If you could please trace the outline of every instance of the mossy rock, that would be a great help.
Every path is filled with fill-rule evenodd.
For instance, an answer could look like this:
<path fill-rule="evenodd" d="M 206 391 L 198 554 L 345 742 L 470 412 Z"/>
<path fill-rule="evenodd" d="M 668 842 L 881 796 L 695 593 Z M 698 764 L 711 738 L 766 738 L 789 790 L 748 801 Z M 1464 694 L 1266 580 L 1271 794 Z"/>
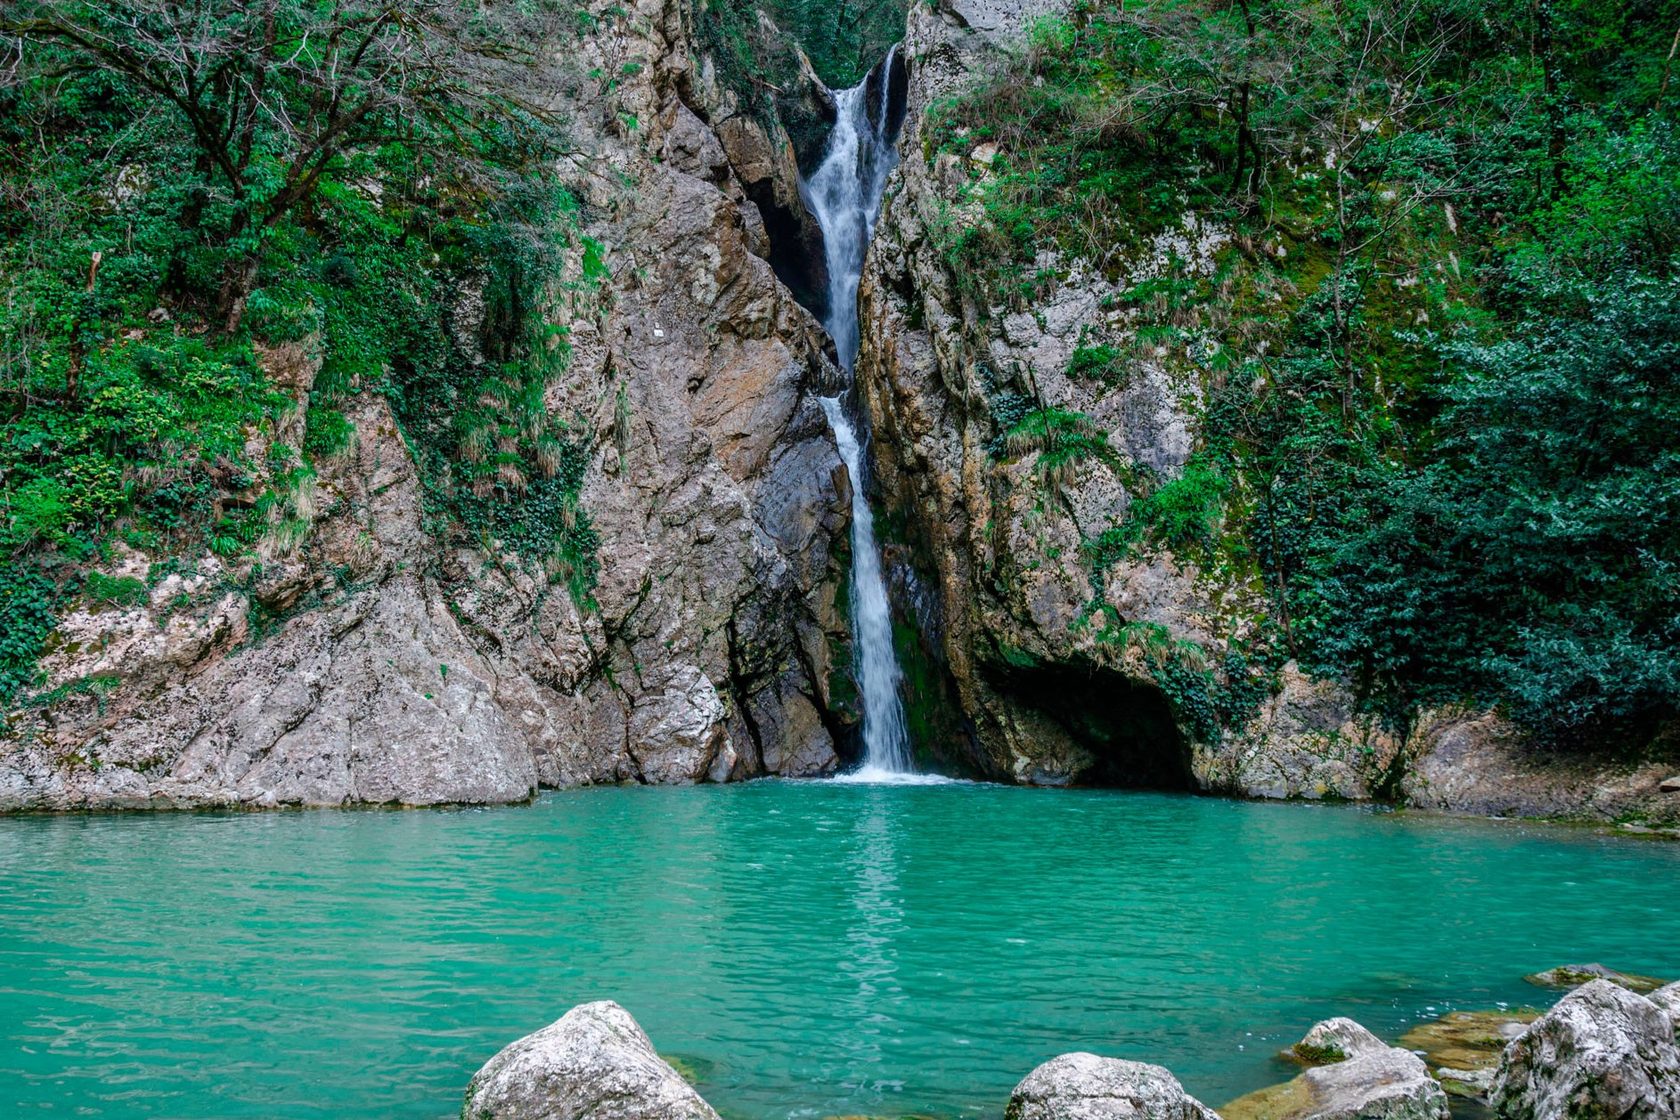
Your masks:
<path fill-rule="evenodd" d="M 1596 979 L 1603 979 L 1639 994 L 1647 994 L 1665 985 L 1666 981 L 1644 975 L 1623 973 L 1597 963 L 1564 965 L 1523 977 L 1527 982 L 1542 987 L 1572 989 Z"/>
<path fill-rule="evenodd" d="M 1217 1110 L 1222 1120 L 1282 1120 L 1310 1112 L 1316 1103 L 1316 1097 L 1307 1083 L 1299 1078 L 1285 1083 L 1264 1088 L 1237 1098 Z"/>
<path fill-rule="evenodd" d="M 1432 1069 L 1444 1067 L 1459 1070 L 1476 1070 L 1496 1066 L 1506 1045 L 1541 1014 L 1531 1007 L 1509 1010 L 1455 1011 L 1432 1021 L 1417 1024 L 1403 1035 L 1398 1044 L 1421 1054 Z"/>
<path fill-rule="evenodd" d="M 709 1059 L 691 1055 L 662 1053 L 658 1056 L 675 1070 L 691 1086 L 697 1086 L 713 1077 L 717 1069 L 717 1063 Z"/>
<path fill-rule="evenodd" d="M 1295 1043 L 1279 1055 L 1286 1060 L 1310 1067 L 1330 1064 L 1346 1060 L 1348 1055 L 1341 1047 L 1331 1044 L 1319 1045 L 1303 1041 Z"/>
<path fill-rule="evenodd" d="M 1400 1040 L 1400 1046 L 1419 1053 L 1447 1092 L 1457 1097 L 1478 1100 L 1483 1100 L 1506 1045 L 1542 1014 L 1532 1007 L 1505 1010 L 1455 1011 L 1432 1021 L 1416 1024 Z"/>

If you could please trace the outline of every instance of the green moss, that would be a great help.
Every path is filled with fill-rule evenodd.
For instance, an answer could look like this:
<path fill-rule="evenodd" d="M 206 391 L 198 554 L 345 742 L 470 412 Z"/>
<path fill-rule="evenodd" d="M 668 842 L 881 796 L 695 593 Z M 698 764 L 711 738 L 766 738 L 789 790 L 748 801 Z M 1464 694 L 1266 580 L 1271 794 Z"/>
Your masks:
<path fill-rule="evenodd" d="M 1297 1061 L 1305 1065 L 1312 1066 L 1326 1065 L 1345 1061 L 1348 1056 L 1344 1050 L 1332 1043 L 1320 1044 L 1297 1042 L 1290 1047 L 1290 1055 Z"/>

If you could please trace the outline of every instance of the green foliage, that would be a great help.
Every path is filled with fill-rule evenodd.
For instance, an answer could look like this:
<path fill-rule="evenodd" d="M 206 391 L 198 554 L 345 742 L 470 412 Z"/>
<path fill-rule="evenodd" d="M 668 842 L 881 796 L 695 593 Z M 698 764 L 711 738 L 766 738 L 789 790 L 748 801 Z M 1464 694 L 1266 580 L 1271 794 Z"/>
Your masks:
<path fill-rule="evenodd" d="M 303 449 L 311 456 L 318 459 L 336 455 L 348 448 L 354 436 L 354 427 L 341 411 L 333 407 L 312 401 L 307 414 Z"/>
<path fill-rule="evenodd" d="M 1048 494 L 1059 494 L 1079 465 L 1088 462 L 1100 462 L 1119 470 L 1123 465 L 1120 456 L 1108 443 L 1106 434 L 1084 414 L 1051 406 L 1027 409 L 1004 433 L 1002 445 L 1005 453 L 1013 458 L 1033 454 L 1035 471 L 1042 489 Z"/>
<path fill-rule="evenodd" d="M 1087 345 L 1082 343 L 1071 354 L 1066 370 L 1067 377 L 1076 381 L 1096 381 L 1111 389 L 1123 388 L 1129 379 L 1129 368 L 1124 354 L 1117 348 L 1108 344 Z"/>
<path fill-rule="evenodd" d="M 1312 1066 L 1326 1065 L 1345 1061 L 1348 1056 L 1344 1050 L 1333 1043 L 1314 1044 L 1302 1041 L 1291 1045 L 1290 1052 L 1294 1058 L 1305 1065 Z"/>
<path fill-rule="evenodd" d="M 1095 571 L 1099 573 L 1136 551 L 1143 542 L 1185 556 L 1207 552 L 1216 545 L 1216 531 L 1230 483 L 1211 456 L 1201 452 L 1188 460 L 1179 476 L 1146 492 L 1131 505 L 1121 523 L 1108 529 L 1086 545 Z"/>
<path fill-rule="evenodd" d="M 0 561 L 0 706 L 9 706 L 22 690 L 37 682 L 36 662 L 46 638 L 56 626 L 60 589 L 49 579 L 35 568 L 9 561 Z"/>

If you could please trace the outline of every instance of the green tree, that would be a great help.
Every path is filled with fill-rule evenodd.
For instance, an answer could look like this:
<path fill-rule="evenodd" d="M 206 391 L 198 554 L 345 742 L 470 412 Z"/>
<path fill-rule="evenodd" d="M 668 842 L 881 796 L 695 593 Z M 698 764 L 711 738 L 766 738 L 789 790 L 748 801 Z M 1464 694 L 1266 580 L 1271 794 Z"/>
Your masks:
<path fill-rule="evenodd" d="M 257 278 L 263 238 L 316 191 L 327 169 L 349 152 L 399 142 L 412 152 L 449 158 L 459 174 L 495 162 L 524 162 L 552 138 L 552 116 L 534 45 L 554 29 L 564 8 L 553 4 L 465 6 L 445 0 L 351 0 L 325 5 L 299 0 L 142 0 L 116 5 L 70 0 L 20 0 L 0 23 L 4 33 L 55 48 L 37 61 L 46 75 L 67 76 L 95 71 L 117 78 L 137 94 L 173 108 L 188 131 L 197 156 L 227 198 L 217 221 L 203 231 L 231 249 L 215 304 L 225 331 L 235 331 Z"/>

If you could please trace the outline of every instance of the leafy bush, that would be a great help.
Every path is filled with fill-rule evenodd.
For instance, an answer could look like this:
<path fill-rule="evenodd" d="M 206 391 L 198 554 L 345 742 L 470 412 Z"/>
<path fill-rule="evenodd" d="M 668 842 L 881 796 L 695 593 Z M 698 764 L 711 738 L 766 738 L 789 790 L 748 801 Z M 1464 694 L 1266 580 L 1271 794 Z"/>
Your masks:
<path fill-rule="evenodd" d="M 56 626 L 60 594 L 55 584 L 38 570 L 10 561 L 0 561 L 0 706 L 10 705 L 22 690 L 35 684 L 38 676 L 36 662 L 46 639 Z"/>

